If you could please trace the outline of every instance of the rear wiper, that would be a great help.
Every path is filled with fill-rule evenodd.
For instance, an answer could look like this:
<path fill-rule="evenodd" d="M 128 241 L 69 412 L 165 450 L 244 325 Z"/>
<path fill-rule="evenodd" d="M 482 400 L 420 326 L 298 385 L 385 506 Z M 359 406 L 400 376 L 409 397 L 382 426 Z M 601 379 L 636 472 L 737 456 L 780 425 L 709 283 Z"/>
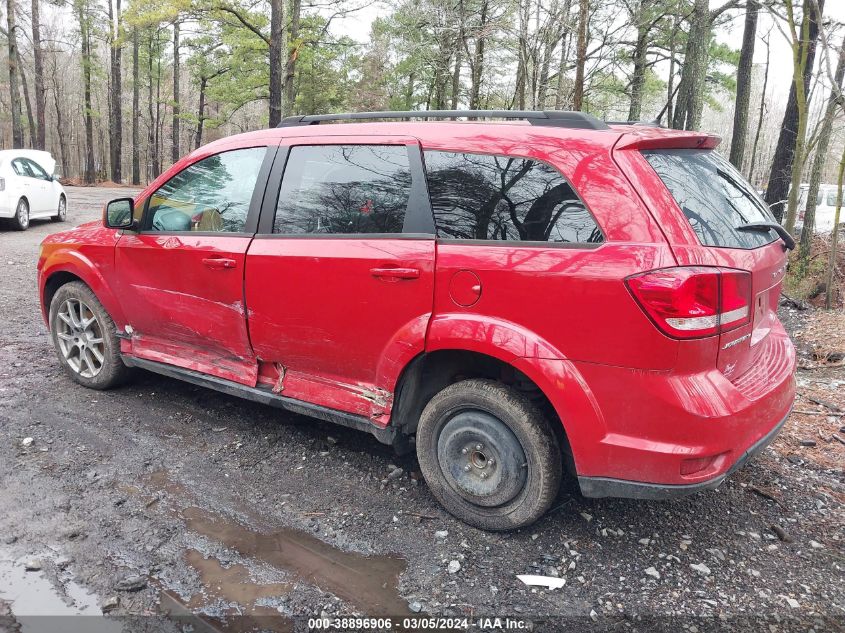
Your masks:
<path fill-rule="evenodd" d="M 775 231 L 782 240 L 788 250 L 793 250 L 796 244 L 794 239 L 785 228 L 776 222 L 756 222 L 739 225 L 735 230 L 754 232 L 767 232 L 771 230 Z"/>

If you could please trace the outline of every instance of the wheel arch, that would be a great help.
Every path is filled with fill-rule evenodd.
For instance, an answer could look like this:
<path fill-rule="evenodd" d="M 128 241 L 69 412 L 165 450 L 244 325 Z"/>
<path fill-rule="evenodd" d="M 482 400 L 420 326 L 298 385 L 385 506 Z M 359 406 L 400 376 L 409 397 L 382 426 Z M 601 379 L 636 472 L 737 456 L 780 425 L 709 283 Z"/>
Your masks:
<path fill-rule="evenodd" d="M 65 251 L 63 261 L 50 265 L 49 261 L 44 267 L 41 274 L 41 307 L 44 320 L 49 326 L 49 315 L 50 303 L 57 290 L 62 286 L 73 281 L 83 282 L 93 292 L 119 328 L 126 322 L 119 303 L 103 277 L 91 261 L 76 251 Z"/>
<path fill-rule="evenodd" d="M 562 416 L 550 395 L 550 384 L 546 378 L 538 374 L 537 369 L 532 363 L 504 354 L 489 354 L 466 348 L 456 347 L 439 349 L 419 354 L 404 368 L 397 381 L 390 423 L 404 435 L 409 436 L 414 434 L 422 411 L 434 395 L 448 386 L 462 380 L 474 378 L 487 378 L 496 380 L 512 387 L 527 397 L 547 416 L 556 435 L 567 467 L 572 472 L 576 472 L 576 462 L 569 436 L 570 426 L 576 422 L 567 416 Z"/>

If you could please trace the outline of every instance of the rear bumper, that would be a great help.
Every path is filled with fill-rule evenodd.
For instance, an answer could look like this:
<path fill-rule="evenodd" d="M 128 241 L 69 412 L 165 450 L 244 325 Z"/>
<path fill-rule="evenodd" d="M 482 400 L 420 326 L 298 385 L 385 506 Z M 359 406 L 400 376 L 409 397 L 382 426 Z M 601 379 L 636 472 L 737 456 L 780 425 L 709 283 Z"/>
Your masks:
<path fill-rule="evenodd" d="M 665 500 L 693 494 L 700 491 L 713 489 L 717 487 L 730 475 L 741 468 L 753 457 L 761 452 L 773 441 L 784 425 L 789 415 L 788 413 L 768 433 L 747 449 L 733 465 L 725 472 L 710 479 L 691 484 L 657 484 L 599 477 L 578 477 L 579 485 L 583 496 L 592 498 L 613 497 L 653 500 Z"/>
<path fill-rule="evenodd" d="M 703 371 L 690 370 L 652 371 L 577 362 L 569 362 L 567 372 L 577 378 L 578 386 L 563 383 L 564 375 L 560 372 L 558 382 L 565 387 L 550 390 L 552 403 L 564 425 L 576 472 L 585 496 L 616 496 L 646 498 L 662 498 L 714 487 L 772 440 L 792 408 L 795 395 L 795 349 L 782 326 L 776 322 L 765 339 L 753 366 L 742 375 L 730 378 L 714 367 Z M 571 396 L 583 392 L 586 402 L 580 406 Z M 543 367 L 547 368 L 563 361 L 546 361 Z"/>

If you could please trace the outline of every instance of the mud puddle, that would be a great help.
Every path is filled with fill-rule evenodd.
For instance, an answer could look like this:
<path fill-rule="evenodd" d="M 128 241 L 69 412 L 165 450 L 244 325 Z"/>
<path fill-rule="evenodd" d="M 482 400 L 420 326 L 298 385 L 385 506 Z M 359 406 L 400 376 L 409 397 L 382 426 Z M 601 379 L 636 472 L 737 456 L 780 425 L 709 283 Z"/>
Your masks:
<path fill-rule="evenodd" d="M 292 529 L 279 529 L 266 533 L 257 531 L 231 519 L 225 518 L 194 505 L 175 511 L 190 530 L 231 548 L 245 558 L 260 561 L 291 575 L 291 584 L 260 585 L 251 581 L 248 569 L 240 564 L 225 568 L 215 559 L 206 559 L 198 552 L 189 549 L 185 554 L 185 561 L 196 569 L 205 587 L 203 594 L 192 596 L 190 600 L 179 602 L 190 611 L 221 615 L 208 607 L 214 603 L 240 606 L 239 614 L 275 615 L 278 620 L 279 612 L 272 608 L 256 606 L 263 598 L 283 598 L 296 582 L 308 584 L 333 594 L 367 615 L 412 615 L 408 605 L 398 592 L 399 575 L 407 568 L 404 559 L 390 556 L 369 556 L 341 550 L 305 532 Z M 156 471 L 145 478 L 146 487 L 159 493 L 145 504 L 150 507 L 167 496 L 169 508 L 178 508 L 179 504 L 197 503 L 185 487 L 169 478 L 168 471 Z M 162 604 L 177 599 L 174 593 L 163 594 Z"/>
<path fill-rule="evenodd" d="M 291 589 L 288 583 L 257 584 L 251 581 L 249 570 L 243 565 L 235 564 L 225 568 L 216 558 L 206 558 L 197 550 L 188 550 L 184 557 L 187 563 L 197 571 L 203 584 L 203 590 L 186 601 L 172 591 L 163 591 L 160 596 L 161 609 L 177 620 L 185 620 L 199 631 L 219 631 L 236 632 L 257 630 L 284 633 L 293 630 L 293 621 L 284 616 L 275 608 L 259 604 L 259 601 L 283 597 Z"/>
<path fill-rule="evenodd" d="M 243 556 L 260 560 L 272 566 L 289 572 L 296 579 L 332 593 L 368 615 L 407 615 L 412 613 L 397 591 L 399 575 L 405 570 L 406 564 L 402 559 L 386 556 L 368 556 L 340 550 L 306 533 L 290 529 L 279 530 L 269 533 L 256 532 L 236 522 L 213 515 L 197 507 L 189 507 L 180 514 L 190 529 L 208 538 L 219 541 Z"/>
<path fill-rule="evenodd" d="M 20 626 L 21 633 L 68 633 L 76 631 L 84 631 L 92 633 L 118 633 L 123 629 L 119 623 L 100 617 L 83 617 L 88 616 L 102 616 L 97 597 L 72 580 L 63 581 L 60 588 L 55 586 L 42 571 L 26 571 L 23 559 L 17 559 L 0 552 L 0 598 L 9 604 L 13 618 Z"/>

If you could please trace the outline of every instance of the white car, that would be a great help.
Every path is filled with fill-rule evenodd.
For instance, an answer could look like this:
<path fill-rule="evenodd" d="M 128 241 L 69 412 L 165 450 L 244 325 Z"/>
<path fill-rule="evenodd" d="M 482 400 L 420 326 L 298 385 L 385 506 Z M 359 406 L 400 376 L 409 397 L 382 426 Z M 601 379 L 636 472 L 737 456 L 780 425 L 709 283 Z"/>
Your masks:
<path fill-rule="evenodd" d="M 838 189 L 836 185 L 821 184 L 816 200 L 816 208 L 814 224 L 814 234 L 827 234 L 832 232 L 834 224 Z M 800 194 L 796 229 L 802 229 L 803 225 L 809 186 L 802 183 Z M 842 211 L 840 219 L 840 227 L 845 221 L 845 210 Z"/>
<path fill-rule="evenodd" d="M 10 219 L 12 226 L 18 230 L 27 230 L 31 219 L 50 218 L 56 221 L 65 221 L 67 213 L 67 197 L 61 184 L 53 177 L 56 161 L 48 151 L 20 150 L 0 150 L 0 218 Z"/>

